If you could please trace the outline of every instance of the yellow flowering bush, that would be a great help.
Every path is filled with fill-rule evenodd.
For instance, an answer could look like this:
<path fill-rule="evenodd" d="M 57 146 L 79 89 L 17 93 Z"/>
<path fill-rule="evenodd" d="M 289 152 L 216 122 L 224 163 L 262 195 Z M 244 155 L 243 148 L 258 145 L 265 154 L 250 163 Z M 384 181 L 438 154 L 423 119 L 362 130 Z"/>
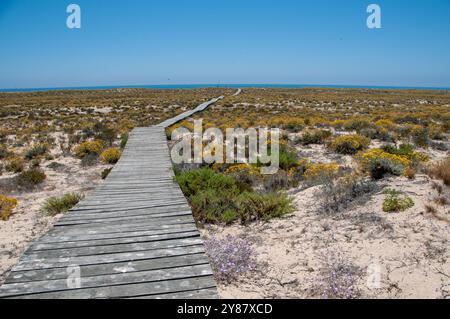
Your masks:
<path fill-rule="evenodd" d="M 370 143 L 370 139 L 364 136 L 359 135 L 355 134 L 353 135 L 345 135 L 336 137 L 330 144 L 330 148 L 334 151 L 341 154 L 355 154 L 359 151 L 364 149 L 368 147 Z"/>
<path fill-rule="evenodd" d="M 0 195 L 0 219 L 4 221 L 8 220 L 13 210 L 17 205 L 18 203 L 16 199 L 14 198 L 10 198 L 3 195 Z"/>
<path fill-rule="evenodd" d="M 404 171 L 407 167 L 411 166 L 411 162 L 406 156 L 391 154 L 381 149 L 371 149 L 366 152 L 358 154 L 357 158 L 361 166 L 362 170 L 370 174 L 373 178 L 378 179 L 382 178 L 385 174 L 402 175 Z"/>
<path fill-rule="evenodd" d="M 100 157 L 102 161 L 106 164 L 115 164 L 120 159 L 121 153 L 120 149 L 116 148 L 109 148 L 107 149 L 101 153 Z"/>
<path fill-rule="evenodd" d="M 260 174 L 260 170 L 257 168 L 253 166 L 243 163 L 244 164 L 239 164 L 233 165 L 229 167 L 225 170 L 225 174 L 239 174 L 244 173 L 251 176 L 259 176 Z"/>
<path fill-rule="evenodd" d="M 308 181 L 312 181 L 320 179 L 331 179 L 336 176 L 339 171 L 339 165 L 336 163 L 319 163 L 315 164 L 310 164 L 306 166 L 306 170 L 304 174 L 304 178 Z"/>
<path fill-rule="evenodd" d="M 91 154 L 100 154 L 104 146 L 103 142 L 99 140 L 96 140 L 92 141 L 86 141 L 77 146 L 74 151 L 75 151 L 75 155 L 79 158 L 84 158 L 86 155 Z"/>
<path fill-rule="evenodd" d="M 375 122 L 375 124 L 376 126 L 388 129 L 394 129 L 396 126 L 396 124 L 392 121 L 388 119 L 382 119 Z"/>

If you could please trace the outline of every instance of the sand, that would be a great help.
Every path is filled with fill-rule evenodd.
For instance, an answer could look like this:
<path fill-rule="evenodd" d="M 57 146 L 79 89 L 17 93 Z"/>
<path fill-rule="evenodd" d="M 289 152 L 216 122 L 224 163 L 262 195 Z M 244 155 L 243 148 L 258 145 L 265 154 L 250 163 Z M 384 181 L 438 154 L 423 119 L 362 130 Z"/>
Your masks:
<path fill-rule="evenodd" d="M 315 289 L 320 279 L 322 257 L 338 252 L 351 264 L 359 268 L 361 273 L 355 282 L 359 298 L 450 298 L 449 223 L 437 219 L 432 215 L 425 213 L 424 205 L 430 202 L 438 194 L 431 188 L 432 182 L 426 175 L 418 175 L 415 181 L 410 181 L 403 177 L 395 177 L 379 182 L 379 187 L 389 187 L 405 192 L 414 200 L 416 206 L 403 212 L 397 213 L 387 213 L 382 211 L 382 204 L 385 194 L 380 191 L 367 198 L 365 203 L 339 213 L 337 216 L 329 216 L 318 213 L 319 186 L 299 191 L 290 191 L 296 206 L 295 213 L 284 218 L 252 224 L 246 227 L 238 225 L 227 227 L 217 227 L 201 230 L 205 239 L 213 234 L 220 236 L 231 234 L 250 240 L 258 253 L 259 268 L 230 285 L 219 284 L 219 295 L 224 298 L 322 298 L 321 294 Z M 378 269 L 380 281 L 374 285 L 372 269 Z M 442 215 L 450 218 L 449 206 L 439 209 Z"/>

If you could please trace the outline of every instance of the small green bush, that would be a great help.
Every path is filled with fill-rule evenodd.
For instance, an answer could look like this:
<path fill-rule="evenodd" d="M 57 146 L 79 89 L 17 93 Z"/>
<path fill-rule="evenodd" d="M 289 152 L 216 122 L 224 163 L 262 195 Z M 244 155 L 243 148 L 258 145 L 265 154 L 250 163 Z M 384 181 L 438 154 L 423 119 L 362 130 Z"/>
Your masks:
<path fill-rule="evenodd" d="M 263 194 L 244 192 L 238 196 L 236 201 L 237 207 L 237 211 L 243 224 L 256 220 L 268 220 L 272 218 L 282 217 L 284 215 L 293 212 L 293 208 L 289 199 L 285 193 L 273 193 Z"/>
<path fill-rule="evenodd" d="M 230 193 L 239 192 L 235 179 L 231 176 L 217 173 L 207 167 L 202 169 L 194 170 L 183 172 L 176 176 L 176 180 L 180 186 L 184 194 L 188 197 L 196 194 L 201 191 L 208 190 L 214 190 L 219 192 Z"/>
<path fill-rule="evenodd" d="M 191 205 L 194 217 L 199 223 L 223 223 L 228 224 L 238 220 L 244 224 L 254 220 L 263 219 L 268 219 L 281 216 L 292 211 L 291 202 L 286 196 L 281 193 L 258 194 L 250 190 L 246 186 L 244 190 L 240 188 L 240 184 L 233 176 L 215 172 L 207 167 L 202 169 L 192 170 L 178 173 L 175 178 Z"/>
<path fill-rule="evenodd" d="M 36 145 L 30 149 L 26 152 L 25 157 L 26 159 L 31 160 L 39 156 L 43 155 L 48 152 L 48 146 L 45 144 L 38 144 L 40 145 Z"/>
<path fill-rule="evenodd" d="M 83 195 L 76 193 L 70 193 L 60 197 L 52 197 L 46 200 L 43 205 L 41 209 L 43 212 L 50 216 L 54 216 L 68 211 L 80 201 L 83 199 Z"/>
<path fill-rule="evenodd" d="M 317 144 L 321 144 L 332 135 L 331 131 L 325 130 L 315 129 L 313 130 L 309 130 L 305 131 L 302 135 L 297 141 L 303 145 Z"/>
<path fill-rule="evenodd" d="M 9 156 L 10 154 L 6 147 L 4 146 L 0 146 L 0 159 L 3 159 Z"/>
<path fill-rule="evenodd" d="M 392 189 L 388 189 L 384 191 L 387 195 L 383 203 L 383 211 L 386 212 L 400 212 L 405 210 L 414 206 L 414 203 L 412 199 L 404 194 L 398 191 Z"/>
<path fill-rule="evenodd" d="M 129 135 L 128 133 L 125 133 L 121 135 L 120 148 L 123 149 L 124 149 L 128 141 Z"/>
<path fill-rule="evenodd" d="M 296 151 L 292 149 L 285 147 L 280 146 L 279 155 L 279 168 L 283 170 L 287 171 L 292 168 L 298 166 L 299 160 L 298 162 Z"/>
<path fill-rule="evenodd" d="M 13 156 L 7 160 L 5 167 L 6 170 L 10 172 L 17 173 L 22 172 L 25 166 L 24 160 L 20 157 L 16 156 Z"/>
<path fill-rule="evenodd" d="M 90 153 L 83 157 L 80 164 L 83 167 L 87 167 L 96 165 L 98 162 L 99 157 L 98 154 L 94 153 Z"/>
<path fill-rule="evenodd" d="M 34 168 L 33 168 L 19 174 L 17 178 L 18 180 L 18 184 L 23 187 L 27 188 L 31 188 L 41 183 L 46 179 L 46 175 L 45 174 L 42 170 Z"/>
<path fill-rule="evenodd" d="M 101 177 L 103 180 L 106 179 L 110 172 L 111 172 L 112 168 L 108 168 L 104 169 L 101 173 Z"/>
<path fill-rule="evenodd" d="M 415 144 L 422 147 L 426 147 L 430 144 L 429 132 L 428 128 L 419 125 L 414 127 L 411 131 L 411 138 L 414 144 Z"/>

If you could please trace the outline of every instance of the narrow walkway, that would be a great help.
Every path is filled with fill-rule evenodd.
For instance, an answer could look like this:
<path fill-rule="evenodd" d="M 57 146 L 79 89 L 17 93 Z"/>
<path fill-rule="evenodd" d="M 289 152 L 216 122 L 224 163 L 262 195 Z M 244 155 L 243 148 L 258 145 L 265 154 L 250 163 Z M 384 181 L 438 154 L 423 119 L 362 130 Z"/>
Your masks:
<path fill-rule="evenodd" d="M 179 187 L 173 180 L 172 166 L 166 139 L 165 128 L 204 109 L 224 97 L 219 97 L 158 125 L 146 128 L 135 128 L 130 134 L 128 142 L 121 158 L 103 184 L 82 201 L 67 214 L 45 235 L 33 243 L 12 270 L 4 285 L 0 289 L 0 298 L 203 298 L 217 298 L 216 284 L 189 206 Z"/>

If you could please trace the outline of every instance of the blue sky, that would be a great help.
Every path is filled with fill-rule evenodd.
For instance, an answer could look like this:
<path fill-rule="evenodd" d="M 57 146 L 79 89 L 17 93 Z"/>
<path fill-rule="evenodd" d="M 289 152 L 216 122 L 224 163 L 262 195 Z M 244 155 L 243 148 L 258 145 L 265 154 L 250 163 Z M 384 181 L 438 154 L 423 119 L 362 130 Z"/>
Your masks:
<path fill-rule="evenodd" d="M 230 83 L 340 84 L 351 85 L 422 86 L 450 87 L 450 0 L 369 0 L 318 0 L 312 1 L 290 0 L 126 0 L 0 0 L 0 88 L 167 84 Z M 366 25 L 366 7 L 373 2 L 382 7 L 382 30 L 369 30 Z M 76 30 L 66 28 L 66 7 L 71 3 L 79 4 L 82 11 L 82 29 Z"/>

